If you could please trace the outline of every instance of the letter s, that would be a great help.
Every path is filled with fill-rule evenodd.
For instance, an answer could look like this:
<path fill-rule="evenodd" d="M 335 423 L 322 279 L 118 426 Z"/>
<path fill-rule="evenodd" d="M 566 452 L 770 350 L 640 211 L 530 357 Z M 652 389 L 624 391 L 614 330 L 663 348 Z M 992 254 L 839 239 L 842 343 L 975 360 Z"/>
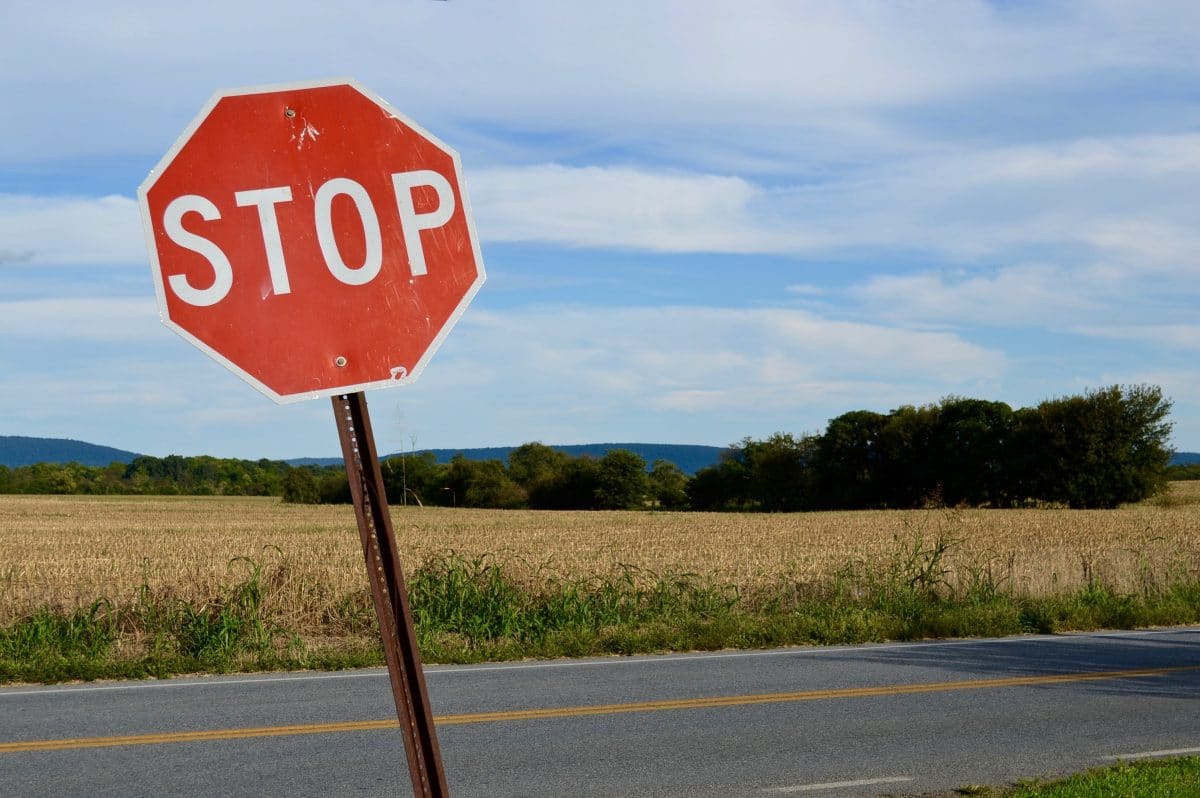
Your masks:
<path fill-rule="evenodd" d="M 201 307 L 211 306 L 222 300 L 232 288 L 233 275 L 230 263 L 223 251 L 212 241 L 185 230 L 182 225 L 182 217 L 190 212 L 198 213 L 206 222 L 221 218 L 219 211 L 211 201 L 199 195 L 183 195 L 169 203 L 164 213 L 163 224 L 167 236 L 175 243 L 204 257 L 212 267 L 215 277 L 211 286 L 204 289 L 197 289 L 188 282 L 186 275 L 181 274 L 171 275 L 168 279 L 169 286 L 179 298 L 189 304 Z"/>

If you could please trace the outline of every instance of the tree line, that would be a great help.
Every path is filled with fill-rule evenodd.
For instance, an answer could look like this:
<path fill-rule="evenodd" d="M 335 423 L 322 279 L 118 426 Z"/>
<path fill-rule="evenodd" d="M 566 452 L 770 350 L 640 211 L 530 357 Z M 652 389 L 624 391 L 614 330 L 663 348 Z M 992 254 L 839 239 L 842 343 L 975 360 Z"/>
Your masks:
<path fill-rule="evenodd" d="M 1200 478 L 1200 467 L 1169 467 L 1170 403 L 1156 386 L 1112 386 L 1015 410 L 1005 403 L 951 396 L 936 404 L 900 407 L 886 414 L 857 409 L 830 420 L 824 432 L 799 435 L 779 432 L 763 440 L 746 438 L 726 450 L 718 463 L 689 476 L 666 459 L 649 464 L 633 452 L 615 448 L 601 457 L 571 456 L 536 441 L 514 449 L 506 460 L 469 460 L 461 455 L 441 464 L 431 452 L 393 457 L 381 463 L 389 503 L 490 508 L 575 509 L 689 509 L 711 511 L 785 511 L 916 507 L 936 505 L 1010 507 L 1045 502 L 1081 508 L 1105 508 L 1143 499 L 1162 489 L 1170 478 Z M 344 469 L 326 466 L 291 466 L 284 461 L 171 456 L 163 458 L 145 456 L 104 467 L 44 463 L 12 469 L 0 467 L 0 493 L 163 494 L 274 496 L 296 503 L 339 503 L 351 501 Z"/>
<path fill-rule="evenodd" d="M 142 455 L 127 463 L 115 462 L 105 466 L 87 466 L 76 462 L 62 463 L 41 463 L 13 468 L 0 466 L 0 493 L 110 495 L 192 495 L 281 496 L 284 476 L 293 468 L 284 461 L 262 459 L 255 461 L 198 456 L 188 457 L 173 455 L 161 458 Z"/>
<path fill-rule="evenodd" d="M 1045 503 L 1080 508 L 1108 508 L 1143 499 L 1163 489 L 1168 478 L 1187 476 L 1169 469 L 1170 403 L 1155 386 L 1112 386 L 1015 410 L 1002 402 L 951 396 L 934 405 L 900 407 L 886 414 L 857 409 L 832 419 L 822 433 L 797 436 L 781 432 L 762 440 L 747 438 L 729 448 L 718 463 L 689 477 L 671 463 L 660 459 L 649 466 L 635 453 L 614 449 L 601 458 L 571 457 L 537 442 L 514 449 L 507 460 L 471 461 L 461 457 L 440 465 L 429 455 L 389 460 L 383 467 L 390 501 L 475 507 L 554 509 L 630 509 L 646 507 L 716 511 L 784 511 L 951 506 L 1009 507 Z M 312 499 L 313 484 L 297 474 L 290 478 L 305 481 L 305 495 Z M 322 483 L 313 475 L 318 494 Z"/>
<path fill-rule="evenodd" d="M 1155 386 L 1111 387 L 1044 401 L 1034 407 L 1014 410 L 1005 403 L 958 397 L 920 407 L 904 406 L 885 414 L 862 410 L 849 412 L 831 420 L 823 434 L 799 437 L 779 433 L 763 441 L 745 440 L 716 465 L 697 473 L 688 487 L 693 509 L 755 509 L 773 511 L 960 506 L 1012 507 L 1038 503 L 1062 504 L 1073 508 L 1111 508 L 1126 502 L 1137 502 L 1163 489 L 1170 476 L 1170 403 Z"/>

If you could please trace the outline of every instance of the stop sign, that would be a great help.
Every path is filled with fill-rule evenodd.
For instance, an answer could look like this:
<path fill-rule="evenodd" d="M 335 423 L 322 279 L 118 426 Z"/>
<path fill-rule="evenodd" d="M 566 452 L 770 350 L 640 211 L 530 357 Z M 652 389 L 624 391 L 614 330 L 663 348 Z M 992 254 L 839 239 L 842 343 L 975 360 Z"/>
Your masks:
<path fill-rule="evenodd" d="M 484 281 L 485 274 L 456 152 L 353 81 L 249 88 L 216 93 L 140 187 L 139 197 L 162 322 L 279 403 L 414 381 Z"/>

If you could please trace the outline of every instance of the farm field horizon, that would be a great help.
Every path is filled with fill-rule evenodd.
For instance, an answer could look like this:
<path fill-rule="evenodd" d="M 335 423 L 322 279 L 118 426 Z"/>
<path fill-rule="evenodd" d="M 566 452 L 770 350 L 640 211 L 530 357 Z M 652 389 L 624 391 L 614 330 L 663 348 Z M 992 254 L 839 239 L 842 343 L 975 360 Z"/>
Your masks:
<path fill-rule="evenodd" d="M 819 512 L 786 514 L 635 511 L 550 511 L 393 507 L 393 517 L 422 656 L 431 663 L 844 643 L 1200 623 L 1200 481 L 1173 483 L 1163 496 L 1113 510 L 1017 509 L 952 509 Z M 0 681 L 48 681 L 231 671 L 353 667 L 383 663 L 352 507 L 286 504 L 275 498 L 0 495 Z"/>
<path fill-rule="evenodd" d="M 945 579 L 951 586 L 983 568 L 1019 595 L 1044 596 L 1099 580 L 1121 593 L 1145 589 L 1147 580 L 1198 573 L 1200 559 L 1200 482 L 1175 482 L 1163 497 L 1113 510 L 1017 509 L 886 510 L 768 514 L 750 513 L 489 510 L 392 507 L 394 523 L 406 572 L 443 553 L 494 560 L 516 582 L 531 585 L 548 576 L 600 575 L 622 566 L 657 574 L 694 575 L 747 592 L 783 581 L 809 585 L 829 578 L 849 564 L 878 562 L 913 540 L 946 540 Z M 189 600 L 203 600 L 239 575 L 243 557 L 275 574 L 278 608 L 303 629 L 306 613 L 319 613 L 321 599 L 367 589 L 352 507 L 345 505 L 288 505 L 274 498 L 167 497 L 0 496 L 0 625 L 43 606 L 64 609 L 85 606 L 102 597 L 115 602 L 132 597 L 143 585 Z"/>

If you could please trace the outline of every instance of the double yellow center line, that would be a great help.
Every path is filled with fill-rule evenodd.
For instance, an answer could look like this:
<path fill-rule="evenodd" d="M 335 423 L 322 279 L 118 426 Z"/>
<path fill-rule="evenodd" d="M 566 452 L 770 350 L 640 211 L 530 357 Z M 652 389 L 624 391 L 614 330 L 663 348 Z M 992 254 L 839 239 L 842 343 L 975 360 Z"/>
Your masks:
<path fill-rule="evenodd" d="M 1026 676 L 853 688 L 694 698 L 552 708 L 444 715 L 434 718 L 437 726 L 550 719 L 629 713 L 728 707 L 958 691 L 1061 684 L 1160 676 L 1200 670 L 1200 665 Z M 398 722 L 394 719 L 177 732 L 0 743 L 0 754 L 60 750 L 223 740 L 380 730 L 396 727 Z"/>

